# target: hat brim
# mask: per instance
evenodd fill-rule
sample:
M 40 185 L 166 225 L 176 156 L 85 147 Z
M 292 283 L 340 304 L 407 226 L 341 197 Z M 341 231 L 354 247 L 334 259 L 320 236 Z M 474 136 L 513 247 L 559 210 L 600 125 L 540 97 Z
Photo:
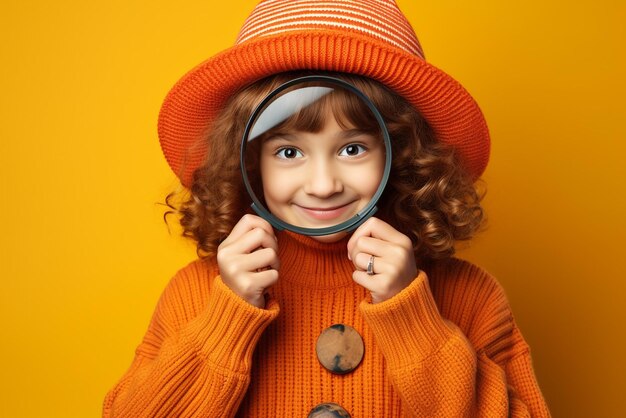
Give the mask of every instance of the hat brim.
M 488 129 L 483 114 L 473 98 L 458 82 L 441 70 L 414 55 L 376 39 L 356 33 L 320 30 L 293 32 L 259 38 L 230 48 L 199 64 L 180 79 L 168 93 L 161 108 L 158 121 L 158 133 L 162 149 L 169 165 L 185 186 L 191 185 L 193 171 L 204 163 L 208 149 L 206 135 L 216 117 L 229 97 L 241 88 L 270 75 L 295 70 L 312 70 L 342 72 L 361 75 L 377 80 L 403 97 L 417 109 L 433 129 L 438 140 L 455 148 L 463 165 L 475 181 L 483 172 L 489 159 L 490 140 Z

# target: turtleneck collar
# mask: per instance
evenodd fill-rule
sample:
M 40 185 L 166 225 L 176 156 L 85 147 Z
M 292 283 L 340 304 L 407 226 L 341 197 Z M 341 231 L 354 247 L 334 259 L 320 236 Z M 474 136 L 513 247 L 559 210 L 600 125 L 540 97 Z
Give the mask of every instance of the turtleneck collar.
M 349 235 L 333 243 L 326 243 L 320 242 L 310 237 L 287 231 L 282 231 L 277 233 L 280 263 L 279 276 L 282 281 L 289 282 L 299 286 L 314 288 L 336 288 L 354 285 L 352 274 L 355 268 L 347 256 L 347 244 L 349 240 Z

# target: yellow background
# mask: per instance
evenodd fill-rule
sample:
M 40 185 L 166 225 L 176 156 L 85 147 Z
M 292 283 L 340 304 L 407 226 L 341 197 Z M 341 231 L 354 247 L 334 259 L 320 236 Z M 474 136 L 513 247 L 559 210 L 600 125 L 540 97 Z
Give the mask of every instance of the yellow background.
M 161 101 L 174 82 L 191 67 L 230 44 L 255 1 L 60 1 L 3 2 L 0 8 L 0 179 L 2 202 L 0 321 L 1 357 L 0 417 L 98 417 L 103 397 L 129 365 L 160 293 L 173 273 L 196 256 L 192 245 L 167 232 L 158 203 L 176 184 L 157 143 L 156 120 Z M 489 190 L 485 203 L 491 227 L 460 254 L 495 273 L 505 288 L 522 331 L 532 347 L 536 375 L 555 417 L 623 417 L 626 373 L 624 240 L 626 230 L 625 167 L 625 3 L 621 1 L 529 1 L 513 4 L 500 1 L 398 1 L 419 34 L 428 60 L 454 76 L 474 95 L 486 115 L 493 137 L 492 159 L 485 176 Z

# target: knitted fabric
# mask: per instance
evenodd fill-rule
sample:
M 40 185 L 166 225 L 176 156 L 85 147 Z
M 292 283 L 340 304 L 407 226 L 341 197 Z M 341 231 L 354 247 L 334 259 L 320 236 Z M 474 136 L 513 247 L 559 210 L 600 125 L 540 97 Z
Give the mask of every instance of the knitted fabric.
M 470 263 L 456 259 L 432 263 L 407 288 L 389 300 L 373 305 L 367 290 L 354 283 L 351 277 L 354 267 L 347 257 L 346 240 L 331 244 L 322 244 L 310 238 L 284 232 L 278 235 L 281 265 L 277 284 L 270 290 L 265 309 L 256 308 L 234 294 L 222 281 L 214 261 L 197 260 L 180 270 L 170 282 L 161 297 L 147 332 L 137 349 L 131 367 L 105 397 L 103 417 L 305 417 L 316 404 L 331 402 L 339 404 L 355 418 L 374 417 L 548 417 L 549 413 L 533 373 L 529 348 L 516 325 L 503 290 L 493 277 Z M 335 323 L 350 325 L 360 333 L 365 343 L 365 356 L 357 369 L 347 375 L 334 375 L 321 366 L 315 354 L 316 339 L 324 329 Z

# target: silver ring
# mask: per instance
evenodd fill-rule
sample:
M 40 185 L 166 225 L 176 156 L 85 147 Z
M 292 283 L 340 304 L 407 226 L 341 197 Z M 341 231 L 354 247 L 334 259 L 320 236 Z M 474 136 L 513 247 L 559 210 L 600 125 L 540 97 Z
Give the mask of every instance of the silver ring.
M 367 274 L 370 275 L 374 275 L 374 258 L 376 258 L 372 255 L 371 254 L 367 267 Z

